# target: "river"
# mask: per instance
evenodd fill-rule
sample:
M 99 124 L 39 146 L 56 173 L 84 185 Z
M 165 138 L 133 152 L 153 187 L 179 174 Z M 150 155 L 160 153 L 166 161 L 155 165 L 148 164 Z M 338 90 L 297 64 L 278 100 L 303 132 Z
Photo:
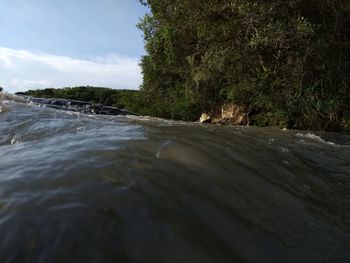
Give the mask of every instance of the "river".
M 197 262 L 350 262 L 350 136 L 345 134 L 284 131 L 277 128 L 237 127 L 208 125 L 170 121 L 145 117 L 131 116 L 92 115 L 54 109 L 38 105 L 2 100 L 0 104 L 0 262 Z

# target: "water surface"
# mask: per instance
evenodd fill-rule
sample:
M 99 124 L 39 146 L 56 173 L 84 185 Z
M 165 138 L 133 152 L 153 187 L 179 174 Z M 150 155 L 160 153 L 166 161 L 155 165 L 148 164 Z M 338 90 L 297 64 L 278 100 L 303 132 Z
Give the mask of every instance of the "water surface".
M 168 121 L 142 117 L 88 115 L 2 100 L 0 114 L 0 262 L 350 262 L 350 136 L 343 134 L 314 133 L 295 131 L 284 132 L 276 128 L 225 127 Z

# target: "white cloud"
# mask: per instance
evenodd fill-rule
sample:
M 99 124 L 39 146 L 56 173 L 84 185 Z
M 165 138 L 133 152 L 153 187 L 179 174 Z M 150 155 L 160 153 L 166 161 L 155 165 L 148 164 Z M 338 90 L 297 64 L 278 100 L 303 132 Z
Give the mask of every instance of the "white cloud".
M 128 58 L 112 55 L 101 58 L 97 58 L 91 61 L 71 58 L 70 57 L 53 55 L 41 53 L 36 53 L 24 50 L 17 50 L 0 47 L 0 86 L 4 87 L 6 91 L 11 92 L 24 91 L 30 89 L 34 89 L 52 87 L 61 87 L 85 85 L 127 89 L 134 89 L 138 88 L 142 80 L 141 71 L 138 65 L 138 60 L 133 58 Z

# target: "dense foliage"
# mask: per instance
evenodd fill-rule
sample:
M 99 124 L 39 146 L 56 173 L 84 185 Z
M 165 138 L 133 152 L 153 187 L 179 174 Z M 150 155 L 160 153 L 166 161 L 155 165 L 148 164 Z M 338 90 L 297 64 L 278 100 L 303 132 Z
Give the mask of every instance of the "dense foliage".
M 56 89 L 51 88 L 39 90 L 30 90 L 26 92 L 21 94 L 35 97 L 46 98 L 61 98 L 68 99 L 85 101 L 89 102 L 102 104 L 108 106 L 119 107 L 117 108 L 125 109 L 132 112 L 141 112 L 142 110 L 140 107 L 141 104 L 139 96 L 139 92 L 135 90 L 116 90 L 107 88 L 84 86 L 70 88 Z
M 143 31 L 147 55 L 143 57 L 141 64 L 144 78 L 141 90 L 144 105 L 148 105 L 147 113 L 163 117 L 194 120 L 204 111 L 209 112 L 219 105 L 230 102 L 246 107 L 252 124 L 263 125 L 278 125 L 299 128 L 338 130 L 344 126 L 342 122 L 350 109 L 350 90 L 349 86 L 350 66 L 350 2 L 345 0 L 170 0 L 141 0 L 142 4 L 147 5 L 151 11 L 140 22 L 138 26 Z

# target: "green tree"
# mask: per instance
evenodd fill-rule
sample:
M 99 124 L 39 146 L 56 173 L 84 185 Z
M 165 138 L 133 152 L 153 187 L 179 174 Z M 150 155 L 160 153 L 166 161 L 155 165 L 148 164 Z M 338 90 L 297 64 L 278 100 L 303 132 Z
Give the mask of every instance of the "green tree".
M 152 12 L 145 16 L 138 26 L 143 31 L 147 55 L 143 57 L 141 64 L 144 78 L 141 90 L 151 114 L 170 118 L 197 119 L 201 111 L 208 111 L 224 103 L 233 102 L 243 106 L 254 115 L 250 118 L 258 124 L 280 124 L 302 128 L 327 129 L 335 130 L 339 128 L 342 113 L 349 108 L 349 7 L 346 0 L 297 0 L 271 0 L 267 1 L 227 0 L 190 1 L 186 0 L 149 0 L 141 2 L 149 7 Z

